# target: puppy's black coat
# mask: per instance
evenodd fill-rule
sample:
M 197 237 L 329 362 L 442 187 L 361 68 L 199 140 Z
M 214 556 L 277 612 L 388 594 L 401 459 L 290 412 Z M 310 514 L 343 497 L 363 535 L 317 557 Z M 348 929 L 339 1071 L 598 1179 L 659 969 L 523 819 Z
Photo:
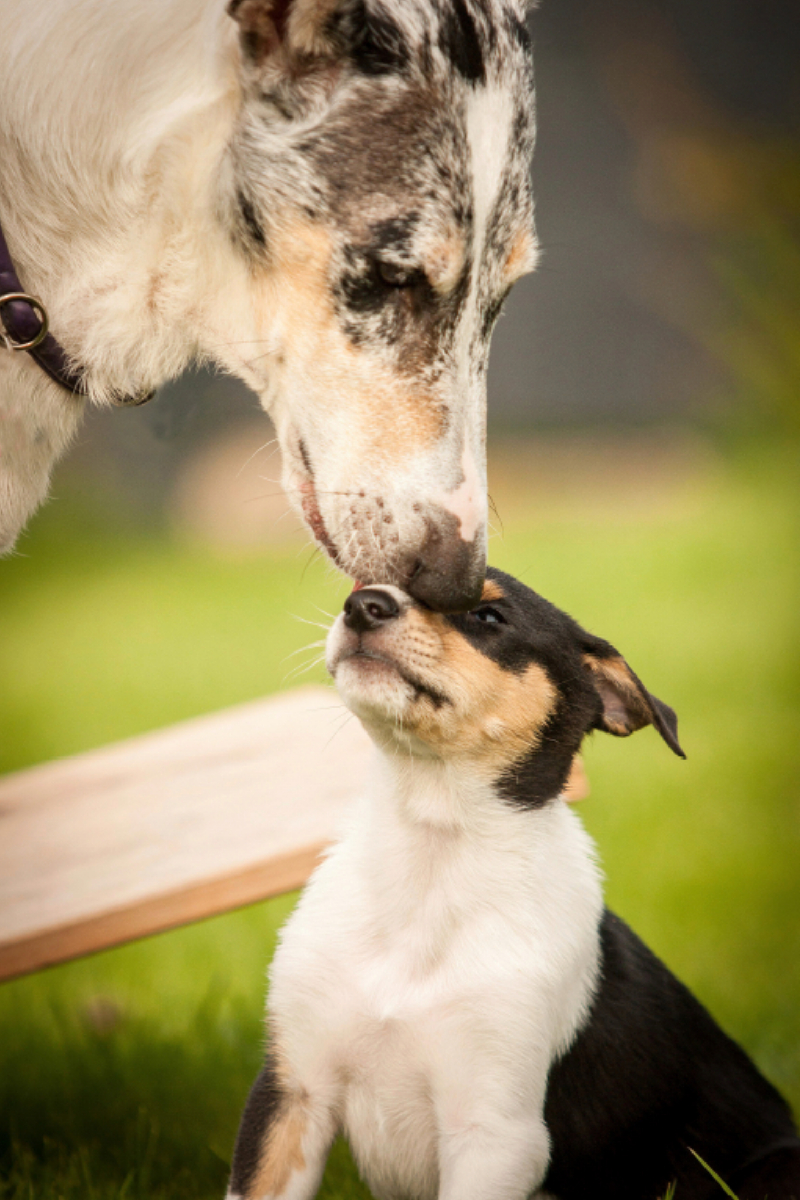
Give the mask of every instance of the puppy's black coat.
M 619 918 L 606 909 L 601 928 L 601 981 L 589 1019 L 566 1055 L 551 1067 L 544 1115 L 552 1137 L 553 1153 L 543 1189 L 564 1200 L 650 1200 L 663 1195 L 672 1180 L 677 1182 L 676 1200 L 703 1200 L 722 1195 L 718 1185 L 691 1153 L 693 1149 L 745 1200 L 800 1200 L 800 1142 L 788 1105 L 736 1044 L 720 1029 L 705 1009 Z

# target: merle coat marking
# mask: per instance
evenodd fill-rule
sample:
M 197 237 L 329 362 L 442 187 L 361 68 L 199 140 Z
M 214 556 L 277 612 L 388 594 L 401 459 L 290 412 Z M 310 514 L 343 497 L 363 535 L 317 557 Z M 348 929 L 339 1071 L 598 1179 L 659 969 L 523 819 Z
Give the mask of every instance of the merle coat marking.
M 164 0 L 52 0 L 31 19 L 26 0 L 2 0 L 0 62 L 0 216 L 24 287 L 45 300 L 53 332 L 79 368 L 96 403 L 151 390 L 198 358 L 235 373 L 253 388 L 276 423 L 284 458 L 284 485 L 319 542 L 343 570 L 365 582 L 382 579 L 403 585 L 435 607 L 466 608 L 478 597 L 486 561 L 485 378 L 491 328 L 509 288 L 536 258 L 528 169 L 533 140 L 532 83 L 522 0 L 230 0 Z M 0 400 L 6 425 L 0 468 L 0 549 L 8 547 L 47 489 L 50 468 L 77 429 L 82 403 L 46 379 L 27 356 L 0 349 Z

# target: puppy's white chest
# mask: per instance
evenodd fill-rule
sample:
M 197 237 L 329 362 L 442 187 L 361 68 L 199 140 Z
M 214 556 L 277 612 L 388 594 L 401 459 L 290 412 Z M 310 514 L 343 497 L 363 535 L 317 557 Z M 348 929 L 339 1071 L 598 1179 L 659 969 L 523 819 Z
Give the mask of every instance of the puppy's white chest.
M 569 1043 L 588 1005 L 595 979 L 600 891 L 587 837 L 570 812 L 560 805 L 536 814 L 503 814 L 497 836 L 491 827 L 456 834 L 407 828 L 373 809 L 336 848 L 312 880 L 285 932 L 273 965 L 270 1009 L 283 1049 L 304 1087 L 330 1090 L 362 1173 L 378 1197 L 436 1197 L 442 1140 L 498 1117 L 540 1121 L 548 1068 L 558 1050 Z

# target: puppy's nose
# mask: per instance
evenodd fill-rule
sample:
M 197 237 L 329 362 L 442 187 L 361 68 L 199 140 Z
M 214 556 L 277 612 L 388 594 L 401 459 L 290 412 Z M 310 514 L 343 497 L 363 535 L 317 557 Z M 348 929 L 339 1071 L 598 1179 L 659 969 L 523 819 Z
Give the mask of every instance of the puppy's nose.
M 398 617 L 400 612 L 399 606 L 391 594 L 376 588 L 363 588 L 352 593 L 344 603 L 344 622 L 347 627 L 357 633 L 361 633 L 376 629 L 383 624 Z

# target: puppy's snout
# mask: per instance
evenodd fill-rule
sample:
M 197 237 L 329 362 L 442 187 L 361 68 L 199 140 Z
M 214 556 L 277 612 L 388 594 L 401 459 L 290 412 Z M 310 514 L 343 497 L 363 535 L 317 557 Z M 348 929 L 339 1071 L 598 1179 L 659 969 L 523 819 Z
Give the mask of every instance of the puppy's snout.
M 344 623 L 351 630 L 357 633 L 361 633 L 376 629 L 387 622 L 397 618 L 400 613 L 400 606 L 389 592 L 375 588 L 362 588 L 352 593 L 344 603 Z

